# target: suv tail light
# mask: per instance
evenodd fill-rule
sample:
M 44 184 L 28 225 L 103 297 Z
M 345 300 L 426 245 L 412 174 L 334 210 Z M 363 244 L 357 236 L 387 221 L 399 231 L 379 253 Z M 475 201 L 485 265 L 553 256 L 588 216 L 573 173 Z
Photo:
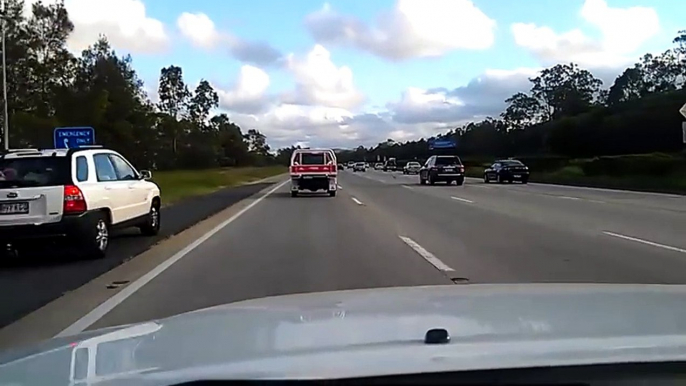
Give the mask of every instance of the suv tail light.
M 87 205 L 84 197 L 81 190 L 77 186 L 71 185 L 66 185 L 64 188 L 64 193 L 63 214 L 77 214 L 85 212 L 87 209 Z

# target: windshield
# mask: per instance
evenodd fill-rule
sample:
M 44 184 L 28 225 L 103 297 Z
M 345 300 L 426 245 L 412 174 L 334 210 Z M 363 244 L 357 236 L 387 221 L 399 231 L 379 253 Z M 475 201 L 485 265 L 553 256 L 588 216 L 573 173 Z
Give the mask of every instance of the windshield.
M 53 384 L 102 385 L 137 381 L 139 369 L 149 369 L 161 384 L 168 374 L 198 374 L 194 370 L 208 364 L 212 376 L 235 370 L 243 377 L 282 379 L 288 374 L 317 380 L 333 371 L 378 374 L 485 367 L 490 368 L 619 363 L 681 362 L 686 356 L 686 288 L 686 223 L 686 0 L 376 0 L 245 1 L 195 0 L 0 0 L 0 124 L 0 385 L 29 384 L 55 363 L 80 362 L 57 369 Z M 83 345 L 102 329 L 154 320 L 163 327 L 133 342 Z M 6 381 L 2 350 L 21 347 L 29 368 Z M 59 336 L 58 346 L 32 344 Z
M 67 157 L 29 157 L 23 156 L 20 158 L 0 159 L 0 188 L 17 187 L 40 187 L 62 185 L 68 184 L 71 178 Z

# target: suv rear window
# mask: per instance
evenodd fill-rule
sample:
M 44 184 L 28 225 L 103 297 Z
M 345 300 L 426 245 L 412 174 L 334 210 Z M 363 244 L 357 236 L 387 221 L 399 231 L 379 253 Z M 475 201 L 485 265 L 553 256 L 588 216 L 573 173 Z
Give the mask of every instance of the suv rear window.
M 461 160 L 457 157 L 452 156 L 450 157 L 437 157 L 435 163 L 437 165 L 445 166 L 452 165 L 461 165 Z
M 71 183 L 70 166 L 68 157 L 20 157 L 22 158 L 0 159 L 0 188 L 27 187 L 37 187 L 67 185 Z
M 325 159 L 325 154 L 323 153 L 302 153 L 300 154 L 301 160 L 301 165 L 324 165 L 326 164 Z

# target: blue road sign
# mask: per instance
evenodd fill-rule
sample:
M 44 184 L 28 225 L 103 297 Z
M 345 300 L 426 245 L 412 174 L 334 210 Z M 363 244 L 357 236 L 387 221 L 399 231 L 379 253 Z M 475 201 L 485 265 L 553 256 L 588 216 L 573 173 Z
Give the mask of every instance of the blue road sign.
M 95 130 L 91 127 L 62 127 L 54 129 L 54 148 L 77 148 L 86 145 L 95 145 Z
M 429 148 L 432 149 L 447 149 L 456 148 L 456 143 L 454 140 L 446 139 L 443 139 L 439 140 L 435 140 L 429 141 Z

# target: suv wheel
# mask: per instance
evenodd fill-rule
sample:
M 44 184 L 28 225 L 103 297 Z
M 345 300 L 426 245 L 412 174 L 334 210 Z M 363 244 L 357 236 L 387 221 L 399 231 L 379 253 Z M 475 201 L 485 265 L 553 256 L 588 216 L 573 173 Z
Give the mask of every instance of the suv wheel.
M 144 224 L 139 227 L 143 235 L 148 236 L 154 236 L 158 234 L 160 229 L 161 223 L 161 216 L 159 204 L 155 200 L 152 204 Z
M 328 192 L 330 197 L 335 197 L 336 195 L 336 191 L 334 190 L 332 191 L 330 191 Z
M 109 237 L 110 239 L 108 219 L 104 213 L 99 213 L 94 215 L 93 220 L 85 231 L 83 237 L 83 249 L 87 257 L 94 258 L 101 258 L 105 257 L 107 249 L 109 245 Z

